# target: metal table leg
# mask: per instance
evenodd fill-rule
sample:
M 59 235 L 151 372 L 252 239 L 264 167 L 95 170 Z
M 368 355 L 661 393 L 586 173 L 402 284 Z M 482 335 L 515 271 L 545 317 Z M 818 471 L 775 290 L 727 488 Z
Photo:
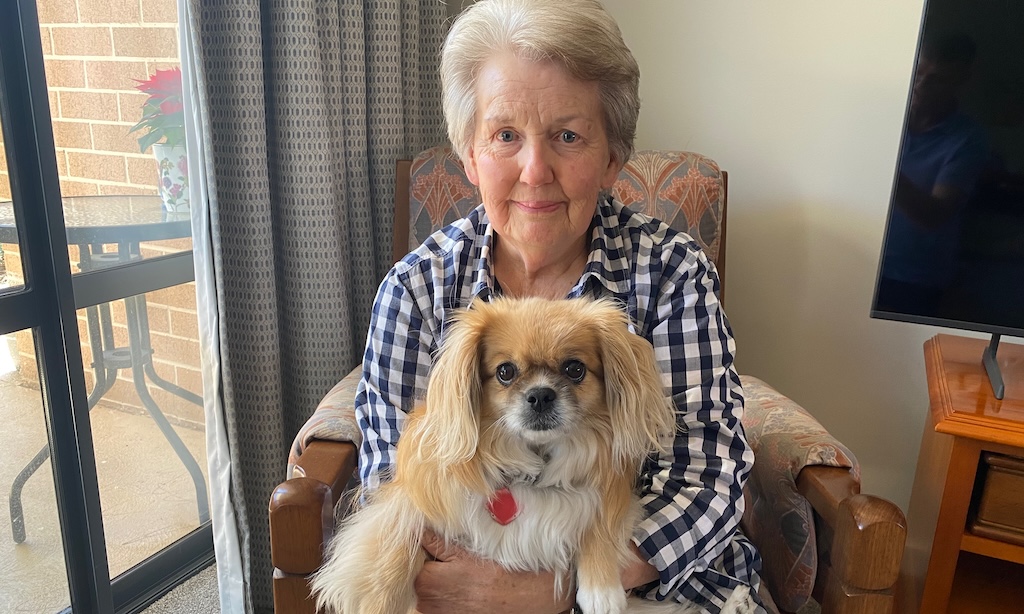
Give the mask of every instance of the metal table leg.
M 195 485 L 199 520 L 200 524 L 209 520 L 209 506 L 204 477 L 198 464 L 149 393 L 145 380 L 147 371 L 155 375 L 155 371 L 152 365 L 152 351 L 149 340 L 148 316 L 144 316 L 146 309 L 145 297 L 140 295 L 125 299 L 128 326 L 129 344 L 132 354 L 132 374 L 135 387 L 145 407 L 189 473 Z M 153 382 L 173 393 L 202 406 L 202 399 L 196 395 L 158 377 Z
M 88 397 L 88 406 L 91 410 L 99 400 L 103 396 L 111 389 L 116 380 L 118 367 L 107 363 L 105 355 L 104 347 L 113 347 L 112 323 L 109 305 L 86 307 L 86 316 L 93 358 L 91 365 L 93 369 L 95 382 L 93 389 Z M 45 444 L 16 477 L 12 484 L 9 503 L 13 540 L 19 544 L 26 540 L 22 499 L 22 493 L 25 483 L 48 459 L 50 454 L 49 446 Z
M 113 336 L 113 323 L 109 304 L 87 307 L 86 314 L 93 359 L 92 366 L 96 383 L 88 398 L 89 410 L 114 386 L 118 370 L 131 369 L 135 388 L 146 410 L 185 467 L 193 481 L 196 491 L 198 513 L 200 525 L 210 519 L 208 498 L 204 477 L 198 464 L 150 394 L 145 381 L 147 377 L 156 385 L 171 393 L 202 407 L 203 398 L 158 376 L 153 365 L 148 316 L 145 297 L 141 295 L 124 298 L 129 339 L 127 347 L 116 347 Z M 49 447 L 45 445 L 17 476 L 11 488 L 10 505 L 13 538 L 16 543 L 23 543 L 26 538 L 23 508 L 21 498 L 25 483 L 49 456 Z M 127 259 L 139 258 L 138 246 L 119 245 L 118 253 L 104 253 L 101 246 L 79 245 L 81 266 L 83 271 L 115 265 Z

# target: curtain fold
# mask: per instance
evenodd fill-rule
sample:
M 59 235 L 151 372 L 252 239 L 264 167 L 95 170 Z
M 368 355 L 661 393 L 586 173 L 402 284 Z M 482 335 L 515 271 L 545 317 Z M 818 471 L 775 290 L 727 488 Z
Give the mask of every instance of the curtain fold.
M 213 265 L 213 239 L 211 209 L 217 207 L 213 176 L 204 135 L 209 134 L 209 114 L 204 75 L 197 57 L 198 41 L 194 14 L 188 0 L 178 0 L 179 24 L 179 45 L 182 67 L 185 132 L 189 170 L 190 211 L 192 230 L 201 361 L 203 373 L 203 391 L 207 456 L 215 557 L 217 561 L 219 598 L 222 612 L 243 612 L 253 609 L 247 593 L 238 521 L 231 491 L 231 460 L 223 401 L 223 382 L 221 375 L 217 280 Z
M 204 360 L 204 379 L 210 379 L 207 413 L 212 444 L 222 445 L 227 454 L 210 454 L 213 495 L 230 501 L 230 515 L 214 517 L 219 567 L 223 550 L 237 544 L 240 571 L 220 570 L 221 582 L 242 580 L 246 612 L 272 609 L 267 503 L 272 490 L 284 477 L 288 444 L 326 391 L 359 361 L 375 289 L 391 264 L 395 161 L 443 141 L 437 59 L 444 32 L 446 12 L 444 2 L 405 0 L 223 0 L 216 3 L 188 0 L 195 51 L 197 107 L 203 112 L 202 146 L 208 182 L 208 241 L 196 243 L 197 267 L 210 267 L 199 296 L 211 297 L 199 312 L 210 345 L 220 349 Z M 239 611 L 236 594 L 222 589 L 222 612 Z

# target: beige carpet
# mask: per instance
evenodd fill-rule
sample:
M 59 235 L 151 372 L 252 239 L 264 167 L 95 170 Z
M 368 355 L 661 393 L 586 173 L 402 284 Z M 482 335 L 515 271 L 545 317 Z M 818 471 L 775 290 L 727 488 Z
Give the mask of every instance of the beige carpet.
M 219 598 L 216 571 L 216 566 L 212 565 L 177 587 L 144 611 L 143 614 L 220 614 Z

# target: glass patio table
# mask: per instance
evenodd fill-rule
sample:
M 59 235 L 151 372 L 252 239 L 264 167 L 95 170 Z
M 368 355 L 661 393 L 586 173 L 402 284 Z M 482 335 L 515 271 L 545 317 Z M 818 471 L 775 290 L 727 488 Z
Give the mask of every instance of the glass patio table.
M 144 291 L 125 296 L 125 287 L 132 285 L 128 277 L 146 277 L 149 291 L 186 283 L 195 279 L 189 266 L 185 277 L 178 266 L 176 275 L 166 275 L 166 267 L 149 267 L 150 259 L 143 259 L 140 243 L 191 237 L 191 225 L 189 213 L 166 213 L 158 196 L 135 196 L 105 195 L 62 198 L 68 246 L 78 246 L 79 271 L 73 275 L 76 308 L 85 308 L 95 385 L 87 400 L 90 410 L 112 388 L 120 370 L 130 370 L 134 386 L 144 407 L 189 473 L 195 486 L 200 525 L 209 520 L 209 505 L 205 482 L 200 467 L 149 392 L 146 381 L 201 407 L 204 403 L 200 396 L 160 377 L 153 367 L 149 322 Z M 28 479 L 49 457 L 49 448 L 45 445 L 13 481 L 10 499 L 12 530 L 15 542 L 22 543 L 26 538 L 21 492 Z M 18 234 L 11 201 L 0 202 L 0 243 L 18 244 Z M 124 300 L 128 337 L 126 347 L 115 344 L 110 302 Z M 106 245 L 116 245 L 115 251 L 105 251 Z M 103 275 L 91 276 L 86 274 L 101 271 Z

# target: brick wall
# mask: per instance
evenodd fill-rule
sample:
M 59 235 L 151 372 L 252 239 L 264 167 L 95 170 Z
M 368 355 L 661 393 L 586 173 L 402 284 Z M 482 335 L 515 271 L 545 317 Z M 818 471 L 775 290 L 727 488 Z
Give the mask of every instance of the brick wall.
M 136 91 L 134 79 L 145 80 L 156 70 L 178 66 L 176 0 L 38 0 L 40 28 L 61 191 L 64 196 L 119 194 L 156 194 L 157 166 L 150 150 L 140 153 L 135 134 L 127 134 L 139 117 L 146 96 Z M 156 374 L 195 393 L 202 394 L 194 283 L 149 293 L 147 301 Z M 148 389 L 163 411 L 172 418 L 202 424 L 203 409 L 150 385 Z M 142 405 L 132 383 L 130 370 L 119 371 L 116 385 L 100 402 L 132 411 L 142 411 Z M 38 382 L 30 331 L 17 333 L 18 366 L 26 382 Z M 3 245 L 2 265 L 6 270 L 8 285 L 23 283 L 22 268 L 18 246 Z M 90 366 L 92 358 L 84 310 L 77 313 L 88 389 L 92 389 L 94 378 Z M 148 257 L 192 248 L 190 239 L 143 244 L 142 253 Z M 123 300 L 111 304 L 116 345 L 126 345 L 127 336 Z M 3 143 L 0 139 L 0 201 L 11 197 Z M 68 249 L 73 271 L 77 271 L 77 248 Z
M 146 80 L 154 71 L 178 65 L 176 0 L 38 0 L 40 28 L 57 160 L 62 193 L 67 196 L 106 194 L 156 194 L 156 164 L 150 152 L 140 152 L 135 136 L 127 133 L 139 118 L 145 95 L 134 90 L 135 80 Z M 0 155 L 0 199 L 10 199 L 6 162 Z

